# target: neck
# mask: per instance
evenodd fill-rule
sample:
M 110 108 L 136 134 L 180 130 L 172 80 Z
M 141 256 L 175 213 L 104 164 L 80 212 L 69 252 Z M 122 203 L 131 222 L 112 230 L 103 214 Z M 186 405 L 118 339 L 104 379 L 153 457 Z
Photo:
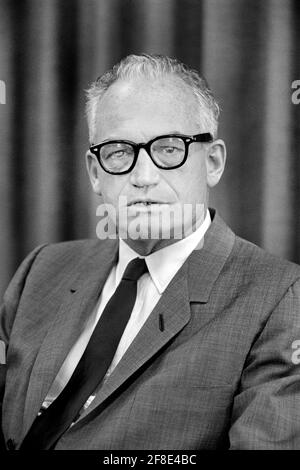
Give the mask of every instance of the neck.
M 163 248 L 179 241 L 178 239 L 154 239 L 156 240 L 148 239 L 149 240 L 141 239 L 136 240 L 128 239 L 123 239 L 124 242 L 132 249 L 140 255 L 142 256 L 146 256 Z
M 142 256 L 146 256 L 168 246 L 180 241 L 181 238 L 149 239 L 142 238 L 138 239 L 123 238 L 123 240 L 129 247 Z M 201 227 L 204 221 L 206 216 L 207 211 L 206 209 L 203 215 L 203 218 L 199 219 L 193 223 L 190 229 L 184 232 L 184 236 L 181 239 L 186 238 Z

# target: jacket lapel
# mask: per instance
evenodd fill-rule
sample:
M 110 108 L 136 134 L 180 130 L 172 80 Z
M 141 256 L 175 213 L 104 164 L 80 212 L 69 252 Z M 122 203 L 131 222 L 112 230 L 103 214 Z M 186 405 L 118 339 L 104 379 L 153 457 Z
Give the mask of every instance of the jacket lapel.
M 235 235 L 231 230 L 219 216 L 213 212 L 213 221 L 204 238 L 204 245 L 199 249 L 194 250 L 189 259 L 189 272 L 188 276 L 189 282 L 189 298 L 191 302 L 208 302 L 211 291 L 223 268 L 233 248 L 235 240 Z
M 106 249 L 99 251 L 99 245 L 96 246 L 96 250 L 90 253 L 81 270 L 78 274 L 74 276 L 74 280 L 66 291 L 65 298 L 60 308 L 53 321 L 50 329 L 45 337 L 38 353 L 31 374 L 25 403 L 23 435 L 25 435 L 35 418 L 64 360 L 84 327 L 89 314 L 95 306 L 101 291 L 117 255 L 117 243 L 106 244 Z

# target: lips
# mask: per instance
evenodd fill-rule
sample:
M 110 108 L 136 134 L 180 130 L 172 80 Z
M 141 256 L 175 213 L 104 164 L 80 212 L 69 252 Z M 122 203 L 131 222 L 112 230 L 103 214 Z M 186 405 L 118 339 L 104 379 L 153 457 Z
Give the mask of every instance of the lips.
M 164 202 L 160 201 L 148 200 L 148 199 L 146 200 L 136 200 L 132 201 L 128 204 L 129 208 L 131 206 L 141 205 L 146 206 L 157 204 L 165 204 Z

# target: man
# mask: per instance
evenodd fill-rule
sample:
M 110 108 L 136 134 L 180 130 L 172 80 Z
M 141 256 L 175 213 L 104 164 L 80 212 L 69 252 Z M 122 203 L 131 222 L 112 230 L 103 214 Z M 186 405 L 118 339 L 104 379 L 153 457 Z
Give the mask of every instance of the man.
M 87 108 L 91 145 L 87 155 L 87 167 L 93 190 L 102 197 L 109 216 L 106 224 L 115 224 L 118 237 L 101 240 L 72 242 L 37 247 L 22 264 L 6 292 L 1 315 L 0 337 L 5 348 L 6 376 L 2 416 L 3 433 L 8 449 L 300 449 L 300 367 L 294 359 L 300 333 L 300 270 L 298 266 L 271 256 L 252 244 L 235 236 L 214 210 L 208 210 L 208 190 L 217 184 L 223 173 L 226 155 L 225 143 L 217 137 L 218 106 L 204 79 L 181 63 L 168 57 L 141 55 L 127 57 L 96 82 L 89 90 Z M 102 228 L 98 238 L 105 238 Z

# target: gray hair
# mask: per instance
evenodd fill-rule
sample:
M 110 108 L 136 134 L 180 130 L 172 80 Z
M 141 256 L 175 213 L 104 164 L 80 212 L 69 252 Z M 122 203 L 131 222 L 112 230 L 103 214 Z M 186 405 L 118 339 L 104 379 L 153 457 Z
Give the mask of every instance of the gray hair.
M 95 81 L 86 92 L 87 94 L 86 113 L 89 130 L 89 135 L 91 143 L 95 143 L 94 139 L 96 128 L 96 123 L 97 107 L 101 98 L 111 85 L 118 80 L 128 80 L 143 77 L 156 79 L 168 76 L 174 76 L 180 78 L 185 84 L 189 86 L 197 100 L 199 107 L 199 119 L 198 124 L 201 126 L 202 132 L 210 132 L 215 139 L 217 134 L 220 109 L 218 104 L 204 77 L 201 77 L 197 71 L 190 68 L 176 59 L 161 55 L 154 55 L 143 54 L 139 55 L 129 55 L 123 59 Z

